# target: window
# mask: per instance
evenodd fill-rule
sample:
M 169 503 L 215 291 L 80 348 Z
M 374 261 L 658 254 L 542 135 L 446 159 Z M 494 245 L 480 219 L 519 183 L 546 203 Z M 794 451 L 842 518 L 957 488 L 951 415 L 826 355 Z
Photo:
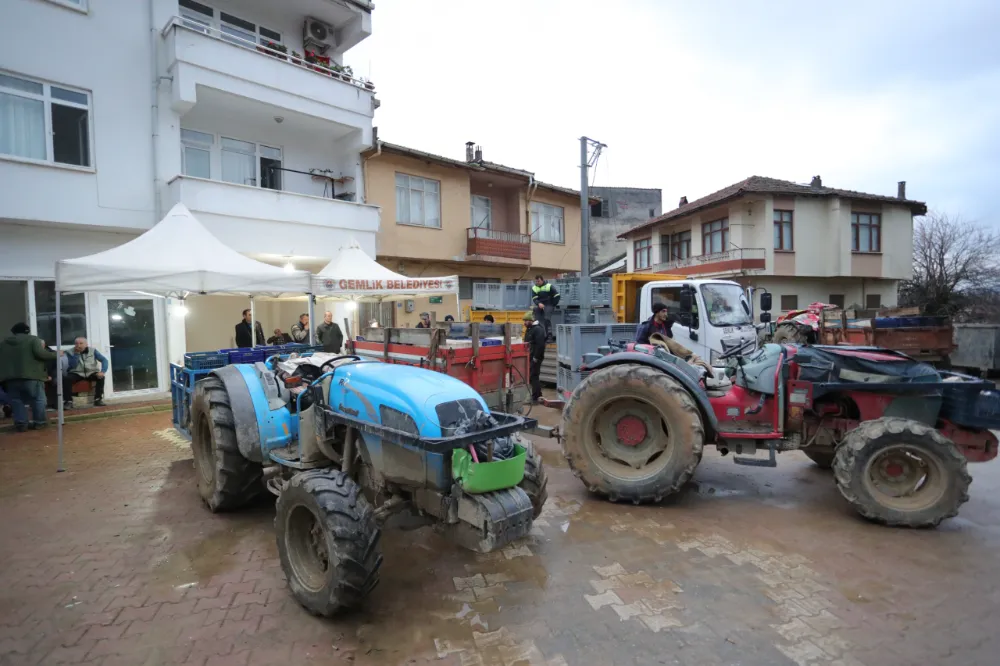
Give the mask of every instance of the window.
M 220 12 L 220 29 L 223 34 L 223 38 L 234 43 L 239 44 L 243 42 L 257 43 L 256 27 L 253 23 L 224 12 Z
M 211 152 L 214 145 L 214 135 L 192 130 L 181 129 L 182 153 L 182 171 L 184 175 L 208 179 L 211 178 Z
M 532 202 L 531 207 L 531 224 L 533 240 L 551 243 L 564 243 L 564 208 L 536 202 Z
M 843 309 L 845 306 L 845 294 L 830 294 L 829 299 L 829 303 Z
M 229 13 L 220 11 L 216 20 L 216 10 L 209 6 L 193 0 L 179 0 L 179 12 L 185 26 L 207 34 L 210 28 L 214 28 L 220 31 L 225 40 L 238 45 L 245 46 L 258 43 L 265 44 L 269 42 L 282 43 L 282 36 L 280 32 L 258 25 Z
M 471 227 L 476 228 L 490 229 L 492 227 L 491 220 L 491 199 L 487 197 L 476 195 L 471 196 Z
M 36 318 L 36 327 L 35 334 L 44 340 L 47 345 L 55 345 L 56 339 L 55 312 L 55 297 L 54 282 L 48 281 L 34 280 L 34 287 Z M 81 293 L 62 293 L 60 307 L 62 326 L 62 341 L 64 345 L 71 344 L 76 337 L 87 337 L 85 295 Z
M 180 10 L 180 14 L 184 19 L 184 25 L 204 33 L 208 32 L 207 28 L 212 26 L 212 20 L 214 16 L 214 10 L 211 8 L 191 0 L 179 0 Z
M 661 261 L 665 263 L 671 261 L 686 259 L 690 256 L 691 246 L 691 231 L 684 231 L 668 236 L 661 236 Z
M 611 218 L 609 210 L 609 201 L 603 199 L 590 205 L 590 212 L 591 218 Z
M 729 244 L 729 230 L 728 217 L 704 224 L 703 225 L 703 239 L 702 254 L 704 255 L 720 253 L 728 250 Z
M 0 280 L 0 332 L 5 338 L 10 332 L 11 327 L 20 322 L 29 323 L 29 317 L 27 281 Z
M 774 249 L 780 251 L 793 251 L 794 247 L 793 242 L 793 212 L 785 210 L 774 210 Z
M 649 210 L 649 215 L 647 215 L 651 218 L 656 217 L 655 208 L 651 208 L 647 210 Z
M 261 178 L 261 187 L 274 190 L 281 190 L 281 176 L 282 156 L 281 149 L 263 145 L 259 145 L 259 159 Z
M 649 238 L 634 241 L 634 267 L 636 270 L 641 269 L 648 269 L 651 265 L 651 256 L 652 240 Z
M 780 298 L 780 307 L 782 311 L 789 311 L 798 309 L 797 295 L 782 295 Z
M 246 185 L 257 185 L 256 170 L 256 144 L 223 137 L 221 137 L 221 156 L 222 180 L 227 182 Z
M 88 93 L 0 73 L 0 154 L 54 163 L 87 167 L 91 166 L 90 143 L 90 97 Z
M 464 300 L 469 300 L 474 298 L 474 284 L 482 284 L 486 283 L 499 284 L 502 280 L 495 278 L 481 278 L 459 277 L 459 299 Z
M 880 233 L 880 214 L 858 213 L 852 213 L 852 252 L 881 252 Z
M 881 308 L 881 298 L 880 294 L 868 294 L 865 298 L 865 308 L 869 310 L 876 310 Z
M 396 191 L 396 220 L 398 224 L 404 224 L 437 228 L 441 228 L 440 201 L 440 182 L 400 173 L 396 173 L 395 177 Z
M 683 326 L 690 326 L 695 329 L 699 328 L 697 299 L 694 300 L 692 314 L 680 313 L 680 299 L 681 287 L 677 286 L 656 288 L 651 290 L 651 305 L 662 302 L 667 308 L 668 313 L 679 323 Z M 639 302 L 637 302 L 633 321 L 640 321 L 641 314 Z

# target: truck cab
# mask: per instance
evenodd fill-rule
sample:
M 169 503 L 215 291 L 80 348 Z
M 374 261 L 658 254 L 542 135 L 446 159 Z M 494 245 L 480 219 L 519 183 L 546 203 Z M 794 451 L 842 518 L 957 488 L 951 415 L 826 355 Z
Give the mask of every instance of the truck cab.
M 673 322 L 672 329 L 673 339 L 714 365 L 721 355 L 735 348 L 743 347 L 745 355 L 757 349 L 757 337 L 751 304 L 739 283 L 726 280 L 673 279 L 646 283 L 642 288 L 639 311 L 640 321 L 645 321 L 652 316 L 652 305 L 659 302 L 666 305 Z

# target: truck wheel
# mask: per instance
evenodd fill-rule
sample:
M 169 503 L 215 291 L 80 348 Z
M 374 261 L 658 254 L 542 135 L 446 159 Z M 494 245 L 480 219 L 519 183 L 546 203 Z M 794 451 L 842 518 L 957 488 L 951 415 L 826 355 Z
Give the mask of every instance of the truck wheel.
M 810 336 L 793 324 L 778 324 L 773 335 L 772 342 L 776 344 L 783 344 L 787 343 L 796 344 L 808 344 L 810 340 Z
M 518 443 L 526 449 L 525 471 L 524 478 L 518 486 L 527 494 L 531 501 L 533 509 L 533 519 L 537 519 L 540 515 L 547 497 L 547 477 L 540 454 L 535 452 L 533 443 L 526 441 L 522 437 Z
M 591 375 L 573 392 L 563 416 L 563 452 L 573 472 L 589 489 L 614 501 L 624 500 L 636 503 L 656 501 L 676 492 L 689 480 L 701 458 L 704 441 L 704 432 L 701 415 L 692 397 L 683 386 L 666 373 L 651 367 L 633 364 L 622 364 L 599 370 Z
M 834 460 L 834 471 L 838 489 L 860 514 L 871 520 L 892 526 L 923 527 L 937 526 L 942 520 L 957 515 L 960 505 L 968 500 L 968 487 L 972 480 L 967 471 L 967 461 L 955 445 L 931 427 L 908 419 L 885 417 L 865 422 L 847 434 L 843 444 L 837 449 Z
M 228 393 L 220 379 L 210 376 L 196 382 L 192 403 L 192 418 L 191 443 L 199 491 L 208 508 L 213 512 L 233 510 L 244 506 L 262 494 L 264 487 L 262 481 L 263 469 L 261 465 L 248 460 L 241 455 L 236 438 L 234 418 Z
M 277 500 L 275 525 L 279 558 L 293 595 L 300 604 L 313 614 L 328 617 L 340 610 L 358 606 L 377 585 L 382 558 L 379 546 L 380 530 L 377 525 L 373 508 L 361 493 L 360 487 L 343 472 L 322 469 L 303 472 L 293 477 Z
M 809 447 L 801 450 L 803 453 L 822 469 L 829 469 L 832 467 L 835 454 L 835 450 L 815 447 Z

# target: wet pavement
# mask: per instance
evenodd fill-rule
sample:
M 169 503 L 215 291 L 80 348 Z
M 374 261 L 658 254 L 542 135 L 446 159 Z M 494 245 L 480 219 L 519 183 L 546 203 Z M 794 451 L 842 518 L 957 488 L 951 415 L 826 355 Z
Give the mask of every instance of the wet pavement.
M 155 413 L 67 425 L 67 473 L 55 474 L 55 431 L 0 435 L 0 664 L 129 664 L 318 664 L 563 665 L 727 664 L 785 666 L 993 665 L 1000 648 L 993 615 L 1000 601 L 1000 577 L 994 564 L 1000 539 L 1000 464 L 973 465 L 971 497 L 959 516 L 933 531 L 890 529 L 862 522 L 840 498 L 830 476 L 797 454 L 782 454 L 777 470 L 739 467 L 708 452 L 690 488 L 678 497 L 652 508 L 610 504 L 589 496 L 561 461 L 553 441 L 537 440 L 550 475 L 550 499 L 530 538 L 490 555 L 478 555 L 454 547 L 429 528 L 385 531 L 382 581 L 363 610 L 331 621 L 308 616 L 290 596 L 279 565 L 272 528 L 273 501 L 230 515 L 210 515 L 197 498 L 189 446 L 169 430 L 169 414 Z M 555 414 L 539 407 L 536 414 L 551 422 Z

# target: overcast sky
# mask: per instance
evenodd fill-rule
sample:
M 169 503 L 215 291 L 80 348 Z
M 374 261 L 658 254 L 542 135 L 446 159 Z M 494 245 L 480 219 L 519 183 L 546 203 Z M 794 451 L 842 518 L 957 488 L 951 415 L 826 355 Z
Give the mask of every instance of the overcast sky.
M 999 226 L 1000 186 L 1000 0 L 823 2 L 777 0 L 692 2 L 661 0 L 375 0 L 372 36 L 347 54 L 347 63 L 375 82 L 382 105 L 374 117 L 382 140 L 462 159 L 466 140 L 482 144 L 485 159 L 535 172 L 539 180 L 578 188 L 579 137 L 584 134 L 608 144 L 591 184 L 662 188 L 664 209 L 674 208 L 681 194 L 692 200 L 754 174 L 807 183 L 817 173 L 826 185 L 894 196 L 898 180 L 907 180 L 907 194 L 936 209 Z

